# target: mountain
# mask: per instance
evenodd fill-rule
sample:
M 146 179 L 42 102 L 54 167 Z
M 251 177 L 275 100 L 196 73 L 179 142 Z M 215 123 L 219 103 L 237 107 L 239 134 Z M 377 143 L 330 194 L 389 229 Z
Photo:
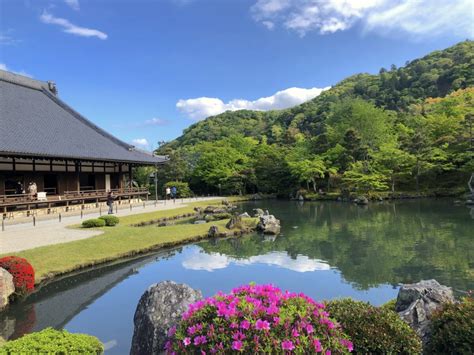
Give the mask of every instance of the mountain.
M 189 182 L 194 191 L 206 193 L 213 192 L 241 193 L 254 191 L 286 193 L 301 189 L 315 193 L 321 189 L 329 191 L 368 193 L 375 191 L 461 189 L 474 169 L 474 41 L 464 41 L 452 47 L 409 62 L 402 68 L 381 69 L 377 75 L 357 74 L 342 81 L 312 100 L 292 108 L 276 111 L 229 111 L 198 122 L 187 128 L 179 138 L 161 146 L 157 153 L 170 155 L 171 161 L 160 173 L 159 181 L 164 183 L 172 180 Z
M 314 99 L 290 109 L 266 112 L 245 110 L 235 111 L 228 111 L 196 123 L 184 130 L 182 136 L 173 141 L 168 143 L 168 147 L 174 149 L 182 146 L 193 145 L 205 141 L 214 141 L 237 134 L 259 138 L 263 135 L 267 136 L 270 142 L 274 141 L 274 137 L 280 130 L 297 129 L 305 134 L 313 135 L 321 132 L 321 123 L 330 116 L 335 103 L 347 98 L 359 98 L 372 102 L 375 106 L 400 112 L 406 111 L 410 105 L 421 102 L 428 97 L 443 97 L 456 90 L 474 86 L 474 41 L 464 41 L 447 49 L 433 52 L 422 58 L 407 62 L 404 67 L 397 68 L 393 65 L 389 70 L 382 68 L 378 75 L 364 74 L 358 74 L 350 77 L 340 82 Z

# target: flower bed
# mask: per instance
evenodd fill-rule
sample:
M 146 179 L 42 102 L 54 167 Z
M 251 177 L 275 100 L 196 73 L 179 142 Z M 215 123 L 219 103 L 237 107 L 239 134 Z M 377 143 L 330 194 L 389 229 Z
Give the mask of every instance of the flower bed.
M 271 285 L 247 285 L 236 288 L 229 294 L 219 293 L 215 296 L 197 302 L 191 305 L 178 326 L 171 328 L 169 334 L 170 338 L 165 347 L 167 354 L 191 354 L 204 352 L 221 354 L 236 351 L 246 353 L 319 353 L 349 353 L 352 349 L 352 344 L 348 338 L 334 322 L 330 319 L 324 304 L 316 302 L 302 293 L 298 294 L 285 292 Z
M 18 295 L 22 295 L 27 293 L 31 293 L 34 289 L 35 279 L 35 273 L 34 269 L 30 263 L 25 259 L 20 257 L 14 256 L 9 256 L 0 258 L 0 267 L 6 270 L 13 276 L 13 280 L 15 288 L 15 293 Z

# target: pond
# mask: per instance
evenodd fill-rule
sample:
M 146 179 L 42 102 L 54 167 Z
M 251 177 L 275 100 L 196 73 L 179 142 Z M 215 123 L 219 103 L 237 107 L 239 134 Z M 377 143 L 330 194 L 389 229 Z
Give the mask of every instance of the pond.
M 303 292 L 318 300 L 342 297 L 351 297 L 378 305 L 396 297 L 400 284 L 433 278 L 457 290 L 474 289 L 474 213 L 464 206 L 455 206 L 452 200 L 421 200 L 374 203 L 364 207 L 334 202 L 305 202 L 267 200 L 241 204 L 238 209 L 251 212 L 253 208 L 267 209 L 282 221 L 282 235 L 271 237 L 255 234 L 233 239 L 206 241 L 107 266 L 49 284 L 24 302 L 13 305 L 7 312 L 0 314 L 0 335 L 6 338 L 13 338 L 51 326 L 95 335 L 105 342 L 108 354 L 125 354 L 129 352 L 133 328 L 133 316 L 138 300 L 148 286 L 165 279 L 185 283 L 202 290 L 207 297 L 220 290 L 227 291 L 238 285 L 251 282 L 272 283 L 283 289 Z

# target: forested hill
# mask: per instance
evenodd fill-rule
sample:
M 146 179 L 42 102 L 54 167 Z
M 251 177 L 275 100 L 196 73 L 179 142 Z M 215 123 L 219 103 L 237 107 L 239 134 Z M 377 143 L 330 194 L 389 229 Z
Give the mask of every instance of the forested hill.
M 371 102 L 377 107 L 399 111 L 406 111 L 411 104 L 418 103 L 429 97 L 443 97 L 449 93 L 459 89 L 474 86 L 474 41 L 465 41 L 447 49 L 433 52 L 422 58 L 407 62 L 404 67 L 397 68 L 393 65 L 390 69 L 381 68 L 378 75 L 364 74 L 358 74 L 345 79 L 314 99 L 290 109 L 266 112 L 243 110 L 224 113 L 216 116 L 210 117 L 191 126 L 184 131 L 182 136 L 169 143 L 170 149 L 185 145 L 192 145 L 205 141 L 213 141 L 237 134 L 260 138 L 265 135 L 270 143 L 279 139 L 282 134 L 290 137 L 299 132 L 306 134 L 313 135 L 321 133 L 321 125 L 331 114 L 338 102 L 348 98 L 360 98 Z
M 160 172 L 159 182 L 184 181 L 189 183 L 194 191 L 207 193 L 221 191 L 226 193 L 267 192 L 288 193 L 300 189 L 310 190 L 367 192 L 389 190 L 405 190 L 464 189 L 469 175 L 474 171 L 473 145 L 474 119 L 474 41 L 465 41 L 447 49 L 434 52 L 420 59 L 411 61 L 401 68 L 381 69 L 378 75 L 360 74 L 347 78 L 312 100 L 290 109 L 264 112 L 247 110 L 228 112 L 208 118 L 189 127 L 180 138 L 159 147 L 159 153 L 170 155 L 171 161 Z

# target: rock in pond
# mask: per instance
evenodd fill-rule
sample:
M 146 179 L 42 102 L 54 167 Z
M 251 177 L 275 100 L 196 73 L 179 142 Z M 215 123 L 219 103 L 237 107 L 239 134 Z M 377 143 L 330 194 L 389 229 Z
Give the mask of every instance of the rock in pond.
M 444 304 L 456 302 L 451 288 L 440 284 L 435 280 L 423 280 L 414 284 L 407 284 L 402 286 L 399 291 L 396 304 L 396 310 L 402 319 L 406 321 L 420 336 L 425 345 L 430 338 L 429 327 L 433 313 L 443 308 Z
M 260 216 L 260 220 L 258 224 L 257 225 L 257 230 L 262 232 L 265 234 L 279 234 L 280 232 L 280 221 L 277 219 L 272 215 L 262 215 L 264 216 Z
M 0 310 L 7 306 L 9 302 L 9 298 L 15 291 L 15 289 L 12 275 L 6 270 L 2 268 L 0 268 Z
M 264 215 L 264 211 L 262 209 L 258 208 L 254 209 L 253 208 L 254 216 L 255 217 L 259 217 Z
M 208 237 L 214 238 L 220 236 L 220 234 L 219 230 L 217 226 L 214 225 L 210 227 L 208 233 Z
M 236 215 L 234 215 L 234 217 L 233 215 L 227 224 L 226 223 L 226 227 L 227 229 L 240 228 L 242 225 L 242 219 L 240 216 Z
M 168 330 L 179 322 L 183 313 L 187 310 L 189 305 L 202 298 L 202 293 L 184 284 L 180 284 L 170 281 L 166 281 L 150 286 L 140 299 L 134 317 L 134 331 L 130 355 L 144 355 L 159 354 L 164 351 L 164 347 L 167 337 Z
M 365 196 L 360 196 L 358 197 L 354 200 L 354 204 L 355 203 L 359 205 L 368 205 L 369 201 L 368 200 Z
M 239 217 L 244 218 L 250 218 L 251 216 L 246 212 L 245 212 L 241 214 L 240 213 Z

